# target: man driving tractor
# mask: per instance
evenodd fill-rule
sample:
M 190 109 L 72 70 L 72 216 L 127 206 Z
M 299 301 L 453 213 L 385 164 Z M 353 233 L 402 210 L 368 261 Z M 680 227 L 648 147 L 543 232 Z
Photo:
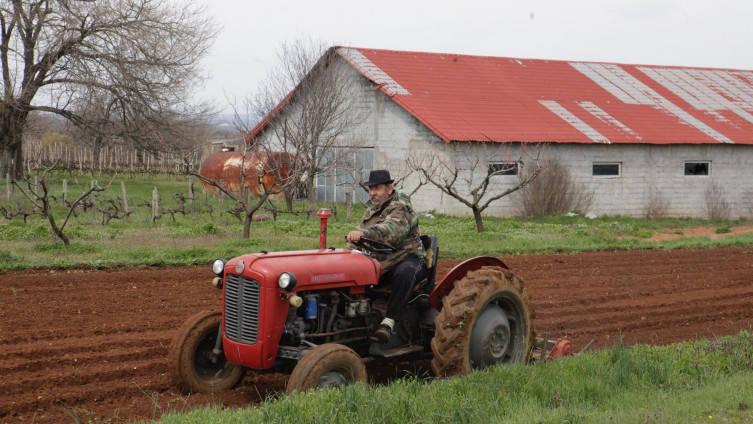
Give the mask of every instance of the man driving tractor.
M 401 319 L 401 314 L 407 303 L 415 283 L 425 278 L 427 270 L 425 262 L 426 253 L 421 242 L 417 215 L 413 210 L 409 199 L 398 195 L 393 186 L 393 182 L 387 170 L 373 170 L 364 184 L 368 189 L 371 206 L 367 208 L 361 222 L 356 230 L 350 232 L 346 238 L 349 243 L 360 241 L 364 237 L 391 245 L 397 250 L 393 253 L 375 253 L 371 255 L 381 263 L 380 285 L 391 284 L 386 313 L 375 334 L 376 338 L 383 343 L 389 342 L 396 322 Z
M 246 370 L 292 370 L 285 389 L 289 394 L 317 387 L 335 387 L 367 381 L 366 359 L 398 359 L 422 352 L 433 354 L 432 368 L 437 376 L 460 375 L 497 364 L 514 364 L 529 360 L 534 339 L 533 324 L 534 311 L 522 279 L 511 272 L 501 259 L 489 256 L 471 258 L 459 264 L 437 283 L 434 278 L 438 241 L 435 235 L 419 236 L 418 219 L 408 199 L 395 192 L 390 174 L 385 170 L 372 171 L 366 183 L 371 201 L 361 223 L 345 238 L 363 253 L 322 247 L 316 250 L 248 253 L 228 260 L 218 258 L 212 265 L 212 285 L 222 291 L 223 308 L 198 312 L 187 319 L 174 335 L 169 348 L 169 368 L 175 380 L 186 389 L 201 393 L 217 393 L 232 388 L 241 381 Z M 320 233 L 320 246 L 326 246 L 326 225 L 323 218 Z M 424 284 L 414 292 L 415 284 Z M 382 284 L 376 291 L 368 289 Z

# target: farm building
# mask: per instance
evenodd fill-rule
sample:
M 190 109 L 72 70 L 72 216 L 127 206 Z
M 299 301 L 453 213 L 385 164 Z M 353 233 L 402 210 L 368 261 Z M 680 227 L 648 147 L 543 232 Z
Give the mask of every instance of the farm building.
M 503 166 L 508 172 L 491 177 L 494 191 L 513 187 L 524 170 L 536 158 L 559 162 L 593 197 L 588 212 L 596 214 L 643 216 L 651 206 L 661 202 L 670 216 L 708 217 L 711 202 L 722 206 L 730 217 L 749 217 L 753 211 L 753 71 L 506 58 L 339 47 L 333 47 L 326 55 L 333 57 L 331 67 L 347 74 L 351 94 L 364 118 L 338 141 L 342 149 L 349 149 L 363 173 L 384 167 L 398 176 L 408 175 L 402 183 L 403 190 L 410 191 L 421 183 L 419 172 L 410 173 L 406 158 L 431 157 L 439 161 L 471 163 L 469 157 L 481 157 L 476 174 L 486 175 L 486 168 Z M 470 209 L 428 183 L 413 193 L 413 205 L 419 210 L 458 215 L 470 215 Z M 351 179 L 343 169 L 334 169 L 316 177 L 319 201 L 342 201 Z M 499 217 L 519 214 L 518 191 L 493 203 L 484 213 Z M 270 115 L 252 130 L 252 135 L 263 137 L 272 135 L 276 117 Z M 294 102 L 280 107 L 295 108 Z

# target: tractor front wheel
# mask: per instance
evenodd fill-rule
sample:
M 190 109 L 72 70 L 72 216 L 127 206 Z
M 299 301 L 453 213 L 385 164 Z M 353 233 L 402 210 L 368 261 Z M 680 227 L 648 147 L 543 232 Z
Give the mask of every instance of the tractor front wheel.
M 287 383 L 286 392 L 291 395 L 294 391 L 302 392 L 313 388 L 330 387 L 339 387 L 360 382 L 367 383 L 367 372 L 364 363 L 356 352 L 344 345 L 332 343 L 328 343 L 315 347 L 305 354 L 296 365 Z
M 437 376 L 450 376 L 467 374 L 476 369 L 482 369 L 498 363 L 510 364 L 525 362 L 529 359 L 533 340 L 533 319 L 535 315 L 522 280 L 510 271 L 497 267 L 485 267 L 469 272 L 464 278 L 456 282 L 451 292 L 442 299 L 442 308 L 435 320 L 436 333 L 431 343 L 433 353 L 432 368 Z
M 169 349 L 169 365 L 172 376 L 181 386 L 193 392 L 204 393 L 212 393 L 230 389 L 240 382 L 246 372 L 244 368 L 228 362 L 222 352 L 218 355 L 213 354 L 221 323 L 221 312 L 203 311 L 188 319 L 180 328 L 174 336 Z

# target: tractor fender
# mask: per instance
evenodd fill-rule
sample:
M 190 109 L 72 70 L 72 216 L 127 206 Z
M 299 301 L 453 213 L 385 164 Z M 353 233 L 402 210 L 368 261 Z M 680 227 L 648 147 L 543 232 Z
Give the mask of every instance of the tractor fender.
M 452 290 L 456 282 L 464 277 L 468 272 L 476 270 L 486 266 L 500 267 L 506 269 L 510 269 L 503 261 L 495 257 L 485 256 L 479 256 L 467 260 L 460 263 L 447 273 L 431 292 L 429 299 L 430 304 L 439 312 L 442 308 L 442 298 L 449 294 Z

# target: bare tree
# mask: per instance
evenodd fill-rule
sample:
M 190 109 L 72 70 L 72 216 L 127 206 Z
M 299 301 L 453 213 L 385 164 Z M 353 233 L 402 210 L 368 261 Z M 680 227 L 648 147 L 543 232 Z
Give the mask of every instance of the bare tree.
M 34 170 L 38 177 L 35 183 L 31 183 L 31 171 L 21 179 L 26 185 L 26 190 L 16 181 L 13 182 L 20 190 L 31 202 L 34 207 L 40 211 L 41 215 L 47 219 L 54 234 L 63 241 L 66 246 L 70 245 L 70 241 L 63 231 L 78 204 L 86 199 L 91 193 L 103 191 L 109 188 L 112 182 L 117 174 L 115 174 L 106 186 L 102 188 L 95 180 L 90 189 L 89 189 L 68 205 L 68 210 L 63 220 L 59 225 L 52 212 L 52 202 L 47 181 L 49 172 L 56 168 L 59 162 L 59 159 L 48 166 L 40 165 Z
M 119 107 L 118 101 L 107 93 L 94 90 L 89 90 L 86 97 L 82 96 L 74 100 L 72 108 L 79 118 L 73 122 L 77 139 L 92 150 L 92 173 L 95 172 L 96 164 L 100 162 L 100 153 L 104 147 L 113 143 L 121 131 L 116 118 L 112 118 Z
M 255 96 L 246 98 L 251 110 L 258 116 L 263 116 L 261 123 L 248 132 L 250 138 L 274 141 L 280 150 L 294 152 L 300 159 L 302 177 L 305 181 L 312 210 L 315 208 L 316 196 L 315 176 L 338 163 L 338 158 L 333 158 L 335 147 L 347 145 L 344 138 L 364 120 L 367 112 L 354 94 L 352 80 L 347 77 L 347 68 L 337 53 L 336 47 L 326 49 L 324 43 L 308 40 L 300 40 L 292 44 L 283 44 L 279 53 L 276 66 L 271 70 Z
M 189 167 L 185 167 L 187 175 L 192 175 L 215 188 L 236 202 L 237 206 L 232 213 L 243 216 L 244 227 L 243 238 L 249 238 L 251 223 L 255 214 L 271 196 L 283 193 L 296 182 L 300 174 L 300 162 L 301 158 L 283 151 L 273 151 L 266 145 L 260 143 L 244 144 L 244 149 L 242 153 L 240 170 L 241 174 L 239 191 L 230 190 L 215 180 L 202 175 Z M 252 197 L 249 186 L 252 181 L 259 188 L 259 192 Z M 187 166 L 188 160 L 184 159 Z
M 115 108 L 109 117 L 120 124 L 120 130 L 126 130 L 142 148 L 153 149 L 149 133 L 157 123 L 184 111 L 192 90 L 201 79 L 198 63 L 216 37 L 217 30 L 202 8 L 195 6 L 188 1 L 180 5 L 168 0 L 5 0 L 0 3 L 0 63 L 2 67 L 3 95 L 0 104 L 0 149 L 5 159 L 13 161 L 16 176 L 22 172 L 22 141 L 29 114 L 33 111 L 43 111 L 59 115 L 77 125 L 86 125 L 87 120 L 77 105 L 92 98 L 94 93 L 102 94 Z
M 440 153 L 436 149 L 422 157 L 408 156 L 407 163 L 411 169 L 420 173 L 425 180 L 460 202 L 472 210 L 478 232 L 484 232 L 482 214 L 491 203 L 519 190 L 535 179 L 542 170 L 539 161 L 540 147 L 535 147 L 535 156 L 529 155 L 528 148 L 525 144 L 521 145 L 519 156 L 513 158 L 510 144 L 481 142 L 476 148 L 468 142 L 450 144 L 450 152 Z M 502 175 L 517 175 L 512 186 L 508 184 L 505 190 L 500 189 Z M 533 168 L 531 173 L 525 175 L 519 171 L 522 166 Z
M 365 170 L 363 161 L 349 159 L 341 156 L 342 163 L 338 165 L 338 171 L 346 174 L 344 182 L 339 184 L 354 192 L 360 194 L 359 191 L 364 194 L 356 196 L 356 200 L 365 206 L 369 202 L 368 189 L 365 185 L 365 180 L 368 176 Z M 417 180 L 408 178 L 414 173 L 407 161 L 400 164 L 395 164 L 391 165 L 390 170 L 391 176 L 394 180 L 394 187 L 409 198 L 413 196 L 420 188 L 428 183 L 422 174 L 419 173 Z
M 212 112 L 207 109 L 196 109 L 189 114 L 181 116 L 166 117 L 150 128 L 151 132 L 147 136 L 153 140 L 150 144 L 157 147 L 161 151 L 168 151 L 172 154 L 177 156 L 193 170 L 199 166 L 205 142 L 210 136 L 210 123 Z

